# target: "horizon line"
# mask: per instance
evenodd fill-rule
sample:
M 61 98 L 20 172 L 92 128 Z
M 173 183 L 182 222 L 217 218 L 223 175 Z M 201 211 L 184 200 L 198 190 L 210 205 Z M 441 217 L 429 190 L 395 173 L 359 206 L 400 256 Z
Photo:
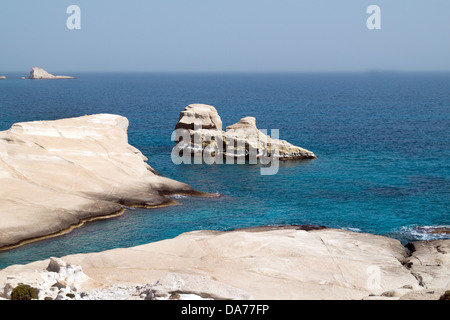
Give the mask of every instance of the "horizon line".
M 138 73 L 143 74 L 147 73 L 164 74 L 328 74 L 332 73 L 336 74 L 341 73 L 350 73 L 354 74 L 361 73 L 450 73 L 450 70 L 392 70 L 386 69 L 350 70 L 311 71 L 302 71 L 298 70 L 294 71 L 258 71 L 225 71 L 221 70 L 207 71 L 169 71 L 135 70 L 120 70 L 116 71 L 104 70 L 74 71 L 76 70 L 57 71 L 49 71 L 43 67 L 43 69 L 52 74 L 73 73 Z M 0 76 L 9 73 L 23 73 L 23 71 L 8 71 L 0 72 Z M 29 72 L 25 72 L 25 76 L 29 74 Z

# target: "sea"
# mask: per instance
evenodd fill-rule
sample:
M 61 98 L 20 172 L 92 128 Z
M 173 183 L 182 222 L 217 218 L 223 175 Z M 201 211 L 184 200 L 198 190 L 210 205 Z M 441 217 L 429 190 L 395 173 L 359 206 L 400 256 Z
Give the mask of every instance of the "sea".
M 174 196 L 180 205 L 151 209 L 128 208 L 120 217 L 88 223 L 68 234 L 26 245 L 0 253 L 0 269 L 13 264 L 22 264 L 54 257 L 134 246 L 176 237 L 182 233 L 197 230 L 225 230 L 270 225 L 316 225 L 382 235 L 398 239 L 404 244 L 411 241 L 449 238 L 449 234 L 428 232 L 435 227 L 450 228 L 450 73 L 391 72 L 373 71 L 357 73 L 69 73 L 78 78 L 73 80 L 20 80 L 24 73 L 6 74 L 7 80 L 0 80 L 0 131 L 7 130 L 16 122 L 66 118 L 101 113 L 119 114 L 129 119 L 129 143 L 143 152 L 151 166 L 161 175 L 187 183 L 199 191 L 221 194 L 216 198 Z M 278 129 L 280 138 L 315 153 L 318 158 L 311 160 L 293 160 L 282 162 L 276 175 L 262 175 L 259 164 L 174 164 L 170 157 L 174 145 L 171 136 L 180 113 L 186 106 L 195 103 L 210 104 L 216 107 L 225 127 L 235 123 L 245 116 L 254 116 L 259 129 Z

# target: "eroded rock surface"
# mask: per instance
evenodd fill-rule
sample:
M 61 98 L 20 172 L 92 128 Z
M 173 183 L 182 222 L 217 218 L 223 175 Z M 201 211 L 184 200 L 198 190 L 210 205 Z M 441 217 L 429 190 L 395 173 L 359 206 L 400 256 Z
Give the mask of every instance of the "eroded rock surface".
M 404 264 L 411 258 L 409 251 L 397 240 L 377 235 L 325 228 L 295 227 L 270 227 L 243 229 L 228 232 L 206 231 L 196 231 L 183 234 L 175 238 L 131 248 L 122 248 L 96 253 L 80 254 L 63 257 L 64 265 L 79 266 L 87 278 L 76 290 L 80 294 L 74 298 L 87 299 L 252 299 L 337 299 L 341 300 L 362 299 L 380 300 L 415 299 L 436 299 L 448 289 L 449 252 L 439 253 L 442 269 L 437 278 L 434 268 L 427 269 L 427 264 L 423 264 L 420 273 L 423 279 L 433 278 L 425 287 L 411 269 Z M 12 266 L 0 271 L 0 289 L 8 285 L 12 277 L 32 280 L 42 273 L 48 273 L 49 259 L 22 266 Z M 423 243 L 423 252 L 434 251 L 435 244 Z M 449 239 L 438 244 L 441 248 L 448 247 Z
M 0 132 L 0 228 L 0 247 L 17 244 L 26 240 L 51 235 L 78 225 L 84 221 L 116 214 L 126 206 L 153 207 L 163 205 L 176 204 L 166 195 L 177 194 L 206 195 L 192 189 L 189 185 L 158 175 L 147 163 L 147 158 L 137 149 L 129 144 L 127 135 L 128 121 L 125 117 L 108 113 L 53 121 L 39 121 L 14 124 L 9 130 Z
M 274 132 L 263 132 L 257 128 L 255 117 L 244 117 L 237 123 L 230 126 L 226 127 L 226 131 L 222 131 L 222 121 L 215 107 L 209 105 L 197 104 L 193 104 L 186 107 L 180 114 L 179 120 L 174 129 L 183 130 L 188 135 L 183 135 L 183 131 L 180 131 L 174 139 L 176 143 L 183 142 L 184 151 L 193 156 L 201 156 L 205 154 L 219 158 L 225 158 L 229 157 L 237 159 L 244 158 L 256 161 L 265 157 L 275 157 L 280 160 L 307 159 L 312 159 L 316 158 L 314 153 L 305 149 L 295 146 L 284 140 L 280 140 L 278 136 L 274 138 L 268 135 Z
M 450 288 L 450 240 L 435 240 L 433 241 L 419 241 L 408 244 L 408 247 L 411 251 L 411 255 L 404 261 L 405 265 L 418 280 L 421 285 L 426 289 L 439 288 L 443 289 Z

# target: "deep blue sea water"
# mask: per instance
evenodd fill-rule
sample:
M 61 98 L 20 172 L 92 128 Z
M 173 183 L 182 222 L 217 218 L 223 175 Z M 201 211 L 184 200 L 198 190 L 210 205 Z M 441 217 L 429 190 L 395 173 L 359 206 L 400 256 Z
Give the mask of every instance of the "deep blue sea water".
M 55 256 L 133 246 L 174 237 L 184 232 L 202 229 L 227 230 L 252 226 L 290 224 L 314 224 L 391 236 L 404 242 L 439 237 L 419 231 L 418 227 L 450 226 L 450 73 L 397 73 L 369 72 L 363 73 L 310 74 L 93 74 L 73 74 L 77 80 L 35 81 L 18 79 L 24 74 L 5 74 L 9 78 L 0 81 L 0 130 L 7 130 L 15 122 L 65 118 L 97 113 L 111 113 L 123 115 L 129 119 L 129 142 L 146 154 L 150 165 L 162 175 L 190 184 L 199 191 L 221 193 L 222 197 L 213 199 L 181 197 L 176 198 L 183 205 L 164 208 L 127 210 L 121 217 L 89 223 L 66 235 L 30 244 L 0 254 L 0 268 L 13 264 L 20 264 Z M 217 108 L 225 127 L 246 116 L 255 116 L 260 129 L 279 129 L 281 138 L 312 151 L 319 157 L 314 160 L 283 162 L 277 175 L 261 176 L 258 165 L 173 165 L 170 155 L 173 145 L 171 134 L 182 110 L 190 103 L 211 104 Z

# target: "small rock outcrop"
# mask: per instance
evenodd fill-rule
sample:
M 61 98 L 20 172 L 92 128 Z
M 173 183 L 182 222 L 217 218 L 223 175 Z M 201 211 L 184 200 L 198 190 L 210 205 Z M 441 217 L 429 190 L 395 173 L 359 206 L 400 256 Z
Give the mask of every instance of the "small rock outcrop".
M 6 79 L 6 76 L 0 76 L 0 80 Z
M 295 146 L 284 140 L 277 139 L 273 139 L 269 136 L 259 130 L 256 125 L 256 119 L 253 117 L 244 117 L 237 123 L 226 128 L 225 136 L 230 141 L 229 145 L 231 146 L 232 154 L 238 154 L 247 153 L 253 149 L 258 153 L 266 151 L 267 153 L 272 154 L 273 150 L 277 150 L 279 159 L 282 160 L 305 159 L 312 159 L 317 157 L 311 151 Z M 244 146 L 245 149 L 239 149 L 239 145 Z M 245 143 L 238 143 L 242 141 Z
M 177 132 L 175 138 L 173 139 L 176 143 L 183 142 L 183 151 L 195 156 L 206 154 L 218 157 L 246 158 L 247 159 L 260 159 L 265 156 L 271 156 L 276 157 L 280 160 L 307 159 L 312 159 L 316 158 L 314 153 L 305 149 L 293 145 L 287 141 L 272 137 L 258 129 L 256 125 L 256 119 L 253 117 L 244 117 L 237 123 L 230 126 L 226 127 L 226 131 L 222 131 L 222 121 L 215 107 L 209 105 L 199 104 L 190 104 L 181 112 L 179 119 L 175 127 L 176 130 L 184 130 L 188 133 L 184 136 L 182 131 Z
M 52 257 L 46 270 L 41 270 L 32 274 L 23 273 L 19 273 L 13 276 L 9 276 L 6 281 L 0 287 L 0 296 L 7 299 L 15 300 L 14 293 L 15 289 L 21 286 L 25 286 L 31 288 L 36 294 L 35 299 L 42 300 L 46 299 L 57 300 L 68 300 L 76 297 L 80 298 L 78 291 L 92 286 L 96 287 L 98 285 L 85 274 L 80 266 L 68 264 L 61 259 Z
M 49 73 L 43 69 L 39 67 L 32 67 L 30 72 L 29 79 L 46 79 L 50 80 L 55 79 L 76 79 L 75 77 L 67 76 L 59 76 L 61 75 L 56 76 Z
M 222 121 L 215 107 L 207 105 L 201 104 L 192 104 L 187 106 L 184 110 L 180 112 L 179 120 L 174 129 L 185 129 L 194 130 L 200 125 L 202 129 L 222 131 Z
M 418 280 L 424 288 L 445 288 L 450 289 L 450 240 L 429 240 L 427 241 L 419 241 L 411 243 L 407 245 L 411 253 L 409 257 L 404 262 L 405 265 Z

